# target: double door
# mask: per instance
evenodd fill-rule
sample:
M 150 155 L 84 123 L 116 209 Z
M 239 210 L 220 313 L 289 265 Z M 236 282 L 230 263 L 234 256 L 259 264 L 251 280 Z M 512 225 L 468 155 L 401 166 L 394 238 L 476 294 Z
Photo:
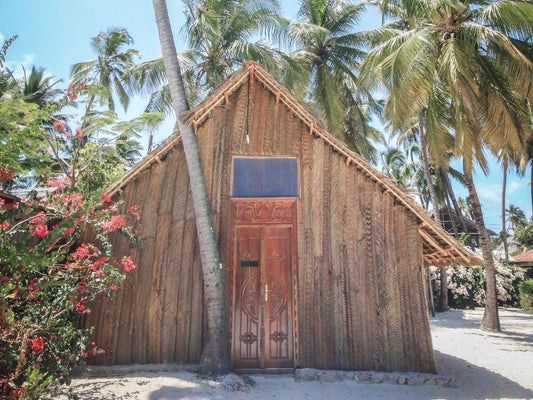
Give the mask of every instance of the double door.
M 235 224 L 233 228 L 234 236 L 233 256 L 234 284 L 232 357 L 233 367 L 237 369 L 278 368 L 291 368 L 294 364 L 293 303 L 293 252 L 294 228 L 292 223 L 276 223 L 272 221 L 258 225 L 255 219 L 253 224 Z M 266 209 L 272 211 L 272 207 Z

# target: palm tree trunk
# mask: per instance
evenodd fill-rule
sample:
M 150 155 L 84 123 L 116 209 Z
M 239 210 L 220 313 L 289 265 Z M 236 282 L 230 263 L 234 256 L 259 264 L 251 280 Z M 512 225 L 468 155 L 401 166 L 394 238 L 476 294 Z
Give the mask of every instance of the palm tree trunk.
M 530 180 L 530 192 L 531 198 L 532 212 L 533 214 L 533 159 L 531 162 Z
M 450 202 L 451 196 L 450 192 L 450 188 L 447 183 L 447 171 L 445 171 L 441 168 L 439 168 L 439 174 L 441 178 L 442 189 L 444 196 L 445 202 L 450 214 L 450 222 L 451 222 L 455 238 L 459 240 L 460 234 L 454 217 L 452 214 L 452 208 Z
M 180 113 L 188 109 L 188 105 L 181 77 L 180 69 L 165 0 L 153 0 L 153 4 L 162 52 L 174 109 L 182 139 L 187 162 L 198 236 L 203 276 L 204 306 L 206 318 L 206 335 L 203 348 L 202 359 L 202 373 L 209 375 L 223 375 L 229 373 L 228 353 L 227 349 L 228 339 L 226 306 L 217 245 L 205 179 L 195 134 L 190 126 L 182 124 L 179 118 Z
M 431 173 L 427 150 L 426 134 L 423 117 L 423 111 L 420 111 L 418 117 L 418 122 L 420 141 L 420 153 L 423 163 L 425 176 L 429 191 L 432 204 L 432 208 L 433 218 L 440 223 L 439 216 L 439 210 L 438 201 Z M 441 288 L 437 310 L 439 312 L 448 311 L 448 299 L 447 278 L 446 267 L 440 267 L 441 284 Z
M 503 159 L 503 171 L 502 194 L 502 212 L 501 216 L 502 220 L 502 238 L 504 249 L 505 259 L 506 264 L 509 262 L 508 241 L 508 236 L 506 228 L 506 187 L 507 177 L 508 163 L 507 159 Z
M 484 313 L 481 324 L 481 329 L 492 332 L 496 332 L 500 331 L 500 325 L 498 313 L 495 268 L 489 234 L 485 228 L 484 219 L 481 206 L 473 180 L 472 173 L 466 162 L 463 159 L 463 167 L 465 179 L 469 194 L 473 213 L 485 265 L 484 274 L 486 287 L 485 288 L 486 296 Z
M 420 141 L 420 155 L 422 159 L 424 170 L 426 180 L 430 194 L 432 204 L 432 208 L 433 218 L 437 221 L 439 221 L 439 212 L 438 201 L 431 173 L 427 150 L 427 146 L 425 129 L 423 117 L 423 111 L 420 111 L 418 118 L 418 122 Z

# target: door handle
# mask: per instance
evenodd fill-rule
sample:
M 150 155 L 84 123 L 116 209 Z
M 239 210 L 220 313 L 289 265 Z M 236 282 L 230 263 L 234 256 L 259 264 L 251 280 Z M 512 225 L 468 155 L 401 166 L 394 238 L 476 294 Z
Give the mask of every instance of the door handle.
M 268 292 L 272 291 L 272 289 L 268 289 L 268 285 L 266 283 L 265 286 L 265 302 L 268 301 Z

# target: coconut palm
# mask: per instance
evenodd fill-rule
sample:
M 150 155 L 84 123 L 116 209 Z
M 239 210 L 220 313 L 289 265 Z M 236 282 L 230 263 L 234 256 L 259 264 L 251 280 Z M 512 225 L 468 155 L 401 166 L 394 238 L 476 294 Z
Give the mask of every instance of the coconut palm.
M 301 0 L 298 16 L 299 22 L 292 24 L 288 32 L 298 49 L 290 54 L 302 67 L 299 84 L 306 88 L 304 100 L 310 100 L 312 109 L 320 114 L 327 124 L 329 130 L 355 150 L 372 160 L 376 159 L 377 153 L 369 141 L 377 137 L 368 124 L 370 111 L 377 108 L 368 90 L 358 81 L 357 68 L 366 54 L 364 35 L 355 31 L 356 24 L 360 21 L 365 9 L 364 4 L 352 5 L 348 0 Z
M 506 210 L 507 216 L 508 214 L 507 221 L 509 223 L 510 227 L 513 231 L 517 229 L 517 227 L 525 225 L 528 223 L 527 219 L 523 210 L 522 211 L 519 207 L 509 203 L 509 207 Z
M 275 0 L 183 0 L 186 22 L 181 31 L 187 42 L 189 49 L 178 55 L 187 97 L 190 104 L 196 105 L 211 91 L 228 78 L 230 74 L 239 69 L 244 61 L 251 60 L 258 61 L 275 75 L 279 75 L 282 56 L 268 41 L 258 40 L 256 36 L 261 35 L 271 42 L 284 37 L 288 21 L 279 15 L 279 3 Z M 162 58 L 137 64 L 130 70 L 135 88 L 150 95 L 147 111 L 155 111 L 167 114 L 172 110 L 172 105 Z
M 211 210 L 196 137 L 190 125 L 185 125 L 177 118 L 178 127 L 182 137 L 182 141 L 187 163 L 201 257 L 203 275 L 204 303 L 207 321 L 206 325 L 207 333 L 204 343 L 202 358 L 202 368 L 204 373 L 211 375 L 219 375 L 226 374 L 229 370 L 227 346 L 228 342 L 226 325 L 227 318 L 225 306 L 225 302 L 216 237 L 211 214 Z M 180 66 L 178 60 L 165 0 L 152 0 L 158 29 L 163 58 L 174 110 L 176 116 L 189 108 L 180 72 Z
M 60 81 L 52 82 L 53 78 L 52 76 L 45 76 L 45 68 L 32 66 L 31 72 L 28 76 L 23 66 L 23 77 L 19 83 L 18 81 L 19 90 L 16 96 L 29 103 L 36 104 L 41 107 L 45 105 L 47 102 L 51 101 L 58 95 L 62 93 L 60 89 L 55 89 L 52 87 Z
M 455 0 L 398 0 L 386 2 L 398 5 L 421 3 L 413 24 L 406 31 L 405 26 L 385 26 L 375 33 L 382 41 L 368 56 L 364 66 L 386 85 L 390 92 L 384 112 L 395 122 L 407 116 L 421 115 L 425 123 L 427 144 L 433 160 L 438 163 L 443 163 L 442 155 L 450 148 L 463 159 L 463 170 L 479 235 L 485 266 L 487 291 L 485 311 L 481 325 L 482 329 L 496 331 L 500 330 L 497 306 L 495 271 L 490 241 L 472 176 L 475 161 L 487 173 L 487 162 L 483 151 L 487 148 L 496 153 L 505 143 L 514 151 L 522 152 L 529 123 L 526 106 L 526 90 L 531 87 L 533 65 L 527 55 L 533 54 L 530 39 L 532 35 L 533 6 L 529 0 L 517 1 L 477 1 L 466 2 Z
M 126 112 L 129 102 L 128 87 L 128 82 L 129 78 L 126 72 L 134 63 L 135 58 L 139 58 L 141 54 L 137 51 L 126 47 L 133 43 L 133 39 L 125 29 L 111 29 L 106 32 L 101 32 L 96 36 L 92 38 L 90 44 L 97 57 L 96 59 L 84 61 L 73 65 L 71 68 L 71 78 L 74 83 L 82 83 L 86 85 L 98 86 L 100 90 L 92 95 L 87 104 L 86 114 L 92 109 L 97 98 L 101 103 L 106 104 L 109 110 L 115 111 L 115 102 L 113 98 L 113 91 L 117 94 L 120 102 Z
M 191 67 L 186 71 L 198 88 L 213 89 L 219 85 L 246 60 L 257 60 L 269 70 L 274 72 L 279 66 L 279 54 L 266 42 L 261 39 L 257 41 L 257 34 L 271 40 L 281 33 L 287 24 L 287 20 L 279 15 L 279 3 L 275 0 L 183 0 L 186 16 L 186 23 L 182 30 L 190 49 L 181 55 L 191 60 Z
M 383 174 L 388 177 L 395 181 L 399 186 L 406 187 L 407 185 L 405 173 L 406 162 L 405 157 L 401 150 L 397 148 L 388 148 L 381 152 L 382 170 Z

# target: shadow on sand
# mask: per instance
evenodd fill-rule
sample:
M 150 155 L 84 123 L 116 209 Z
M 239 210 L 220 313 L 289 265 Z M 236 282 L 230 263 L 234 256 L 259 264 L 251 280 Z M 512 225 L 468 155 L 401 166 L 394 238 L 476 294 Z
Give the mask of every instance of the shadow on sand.
M 451 376 L 455 379 L 457 396 L 453 398 L 470 399 L 500 398 L 523 399 L 533 399 L 533 391 L 524 387 L 517 383 L 499 374 L 482 367 L 477 366 L 462 359 L 439 351 L 435 351 L 435 357 L 439 374 Z M 467 371 L 466 373 L 460 374 L 456 371 Z

